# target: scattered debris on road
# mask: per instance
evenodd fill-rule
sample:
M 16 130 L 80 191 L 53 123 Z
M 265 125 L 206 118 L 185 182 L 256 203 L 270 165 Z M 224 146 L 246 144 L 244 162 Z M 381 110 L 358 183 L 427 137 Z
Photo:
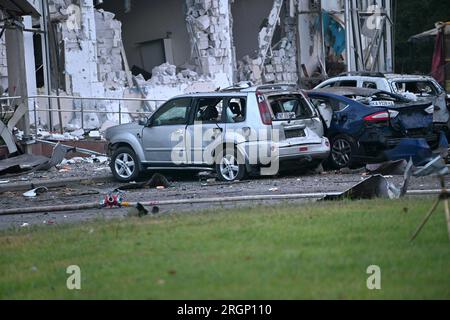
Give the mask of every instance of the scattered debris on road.
M 100 203 L 101 207 L 109 207 L 109 208 L 126 206 L 126 203 L 122 200 L 124 200 L 125 193 L 121 190 L 116 189 L 116 190 L 107 194 Z
M 143 189 L 150 188 L 163 189 L 171 187 L 170 183 L 164 175 L 157 173 L 155 173 L 150 180 L 143 182 L 138 183 L 136 182 L 131 182 L 125 185 L 120 186 L 118 189 L 123 190 Z
M 28 198 L 32 198 L 36 197 L 39 194 L 41 194 L 48 191 L 48 188 L 46 187 L 41 186 L 23 193 L 23 196 Z
M 373 174 L 380 174 L 385 176 L 388 175 L 403 175 L 407 166 L 407 161 L 403 159 L 399 159 L 401 160 L 391 161 L 387 161 L 382 163 L 374 164 L 370 164 L 366 165 L 366 169 L 368 173 Z
M 142 217 L 146 215 L 148 215 L 148 211 L 142 204 L 138 202 L 135 207 L 129 207 L 127 215 L 130 217 Z

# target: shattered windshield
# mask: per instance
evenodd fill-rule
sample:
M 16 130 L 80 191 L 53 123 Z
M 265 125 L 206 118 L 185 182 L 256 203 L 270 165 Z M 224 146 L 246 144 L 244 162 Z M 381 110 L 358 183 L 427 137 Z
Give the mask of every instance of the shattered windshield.
M 418 96 L 437 96 L 437 91 L 435 87 L 431 81 L 394 81 L 393 84 L 393 88 L 395 92 L 401 94 L 408 93 L 412 93 Z
M 314 117 L 314 113 L 310 106 L 304 98 L 301 95 L 295 94 L 293 95 L 284 95 L 270 96 L 268 99 L 273 113 L 276 120 L 301 119 Z

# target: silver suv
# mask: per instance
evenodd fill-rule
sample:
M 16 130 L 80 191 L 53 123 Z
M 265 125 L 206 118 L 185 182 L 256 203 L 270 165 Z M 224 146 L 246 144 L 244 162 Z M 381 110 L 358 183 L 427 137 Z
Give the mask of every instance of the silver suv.
M 125 124 L 109 128 L 104 135 L 107 141 L 108 153 L 111 157 L 110 167 L 115 178 L 123 182 L 135 180 L 145 170 L 162 170 L 166 169 L 189 170 L 215 170 L 219 179 L 225 181 L 242 180 L 246 174 L 255 174 L 273 175 L 278 173 L 280 162 L 290 161 L 299 166 L 315 167 L 328 157 L 330 149 L 328 139 L 323 136 L 324 131 L 322 123 L 316 111 L 304 94 L 291 85 L 266 85 L 242 89 L 235 87 L 212 93 L 201 93 L 184 95 L 173 98 L 165 103 L 145 122 Z

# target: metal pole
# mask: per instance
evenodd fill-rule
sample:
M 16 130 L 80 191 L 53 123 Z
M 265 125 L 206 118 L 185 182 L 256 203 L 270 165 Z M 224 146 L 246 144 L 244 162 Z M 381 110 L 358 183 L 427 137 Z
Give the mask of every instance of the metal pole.
M 121 118 L 122 114 L 121 110 L 122 112 L 121 104 L 119 100 L 119 125 L 123 124 L 122 123 L 122 119 Z
M 346 52 L 347 68 L 347 72 L 350 72 L 352 68 L 351 67 L 351 50 L 350 41 L 351 37 L 350 34 L 351 28 L 350 21 L 349 0 L 344 0 L 345 9 L 344 7 L 345 13 L 344 11 L 345 19 L 346 39 Z
M 85 130 L 84 129 L 84 106 L 82 102 L 81 104 L 81 129 Z
M 34 113 L 34 119 L 35 127 L 36 135 L 37 137 L 38 128 L 37 113 L 36 107 L 36 103 L 35 99 L 33 99 Z

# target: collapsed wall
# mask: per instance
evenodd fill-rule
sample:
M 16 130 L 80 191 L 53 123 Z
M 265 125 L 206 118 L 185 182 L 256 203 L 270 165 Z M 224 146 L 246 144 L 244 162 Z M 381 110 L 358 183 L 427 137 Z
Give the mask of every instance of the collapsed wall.
M 51 101 L 52 109 L 60 108 L 65 111 L 72 111 L 88 110 L 82 118 L 80 112 L 64 112 L 62 117 L 63 127 L 68 130 L 105 128 L 114 124 L 130 122 L 139 116 L 130 117 L 126 112 L 154 111 L 164 101 L 174 96 L 191 92 L 212 91 L 220 87 L 225 87 L 231 85 L 233 76 L 229 4 L 228 0 L 188 0 L 187 27 L 192 33 L 192 43 L 199 51 L 197 72 L 192 70 L 180 70 L 175 66 L 166 63 L 152 70 L 152 78 L 146 81 L 140 75 L 131 80 L 131 74 L 126 72 L 126 62 L 122 45 L 121 22 L 113 18 L 115 14 L 94 8 L 93 0 L 49 0 L 51 21 L 57 24 L 57 39 L 60 44 L 64 73 L 64 81 L 60 95 L 66 95 L 84 97 L 129 98 L 140 98 L 153 99 L 149 102 L 108 100 L 72 100 L 61 99 L 57 105 L 56 101 Z M 39 112 L 38 126 L 46 127 L 51 130 L 59 126 L 59 120 L 56 114 L 52 117 L 54 128 L 48 128 L 48 113 Z M 37 106 L 44 108 L 48 106 L 48 99 L 37 99 Z M 122 112 L 120 121 L 117 113 L 120 108 Z
M 125 87 L 128 76 L 123 67 L 122 52 L 123 45 L 121 31 L 122 26 L 121 22 L 115 19 L 113 13 L 102 10 L 94 10 L 97 39 L 98 73 L 99 80 L 104 83 L 106 87 Z
M 253 56 L 245 55 L 242 60 L 238 61 L 238 81 L 250 81 L 257 84 L 266 83 L 282 82 L 297 83 L 298 77 L 296 39 L 297 35 L 296 22 L 296 11 L 289 6 L 283 5 L 284 0 L 275 0 L 271 11 L 266 21 L 266 25 L 262 27 L 258 35 L 258 48 L 257 53 Z M 281 28 L 284 35 L 277 43 L 273 44 L 273 36 L 276 28 Z M 281 22 L 281 15 L 283 15 L 283 25 Z
M 211 91 L 229 86 L 236 80 L 250 80 L 256 83 L 267 82 L 297 82 L 296 49 L 296 18 L 287 18 L 283 20 L 284 37 L 277 44 L 272 44 L 273 30 L 278 26 L 282 0 L 275 0 L 267 24 L 259 34 L 259 52 L 255 58 L 247 57 L 239 63 L 239 72 L 236 72 L 235 53 L 232 30 L 231 0 L 185 0 L 186 8 L 186 27 L 190 37 L 192 49 L 192 60 L 185 65 L 194 65 L 194 70 L 182 69 L 167 63 L 154 68 L 150 79 L 146 81 L 142 76 L 132 77 L 127 68 L 122 42 L 121 23 L 115 19 L 113 13 L 96 9 L 92 0 L 49 0 L 50 14 L 51 21 L 57 26 L 56 31 L 62 74 L 62 82 L 58 94 L 83 97 L 132 98 L 145 98 L 153 100 L 145 103 L 138 101 L 62 99 L 58 102 L 52 99 L 51 108 L 64 110 L 61 117 L 63 127 L 68 130 L 105 128 L 119 122 L 124 123 L 137 119 L 137 114 L 130 116 L 126 112 L 152 112 L 164 101 L 174 96 L 186 93 Z M 38 112 L 38 126 L 51 130 L 59 128 L 59 119 L 56 113 L 52 117 L 53 128 L 48 128 L 48 112 Z M 35 102 L 39 107 L 47 109 L 49 103 L 48 99 L 39 99 Z M 79 111 L 84 109 L 83 118 Z M 119 108 L 122 112 L 119 119 Z
M 186 0 L 187 9 L 186 18 L 188 32 L 190 36 L 195 62 L 198 68 L 197 70 L 206 75 L 214 77 L 219 76 L 228 78 L 228 85 L 233 82 L 234 57 L 232 39 L 232 29 L 231 4 L 229 0 Z

